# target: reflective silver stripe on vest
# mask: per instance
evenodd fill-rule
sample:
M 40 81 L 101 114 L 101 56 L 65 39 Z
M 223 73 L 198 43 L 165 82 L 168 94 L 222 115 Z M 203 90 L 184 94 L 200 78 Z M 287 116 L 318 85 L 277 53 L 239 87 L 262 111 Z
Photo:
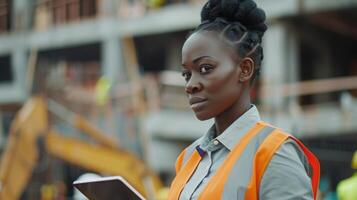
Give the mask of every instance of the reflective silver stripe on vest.
M 251 139 L 244 150 L 239 158 L 235 163 L 232 169 L 224 186 L 222 197 L 223 200 L 230 200 L 235 199 L 244 200 L 246 190 L 251 178 L 252 174 L 253 167 L 254 157 L 259 147 L 266 137 L 276 129 L 269 126 L 265 126 L 255 137 Z

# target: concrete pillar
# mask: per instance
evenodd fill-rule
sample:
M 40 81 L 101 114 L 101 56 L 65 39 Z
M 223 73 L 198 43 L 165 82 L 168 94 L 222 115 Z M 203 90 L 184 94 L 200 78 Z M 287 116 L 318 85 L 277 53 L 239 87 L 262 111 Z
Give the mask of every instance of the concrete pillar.
M 296 83 L 300 81 L 300 65 L 301 67 L 300 61 L 299 38 L 297 34 L 297 30 L 292 27 L 287 25 L 286 28 L 286 59 L 286 65 L 287 69 L 286 79 L 286 83 Z M 289 130 L 294 134 L 300 133 L 300 129 L 301 121 L 303 115 L 301 107 L 299 101 L 299 96 L 291 96 L 286 98 L 287 109 L 285 111 L 285 116 L 280 119 L 280 123 L 287 125 L 285 128 Z M 287 114 L 290 117 L 286 117 Z
M 269 87 L 265 94 L 270 94 L 263 99 L 262 100 L 263 104 L 269 108 L 269 110 L 278 108 L 283 105 L 282 91 L 278 87 L 282 85 L 285 81 L 287 71 L 286 66 L 286 59 L 285 61 L 286 53 L 286 47 L 285 49 L 286 41 L 286 29 L 282 24 L 278 23 L 276 24 L 270 25 L 268 30 L 265 34 L 263 42 L 264 53 L 264 57 L 262 71 L 262 76 L 263 86 Z
M 286 81 L 288 83 L 294 83 L 300 81 L 300 72 L 299 68 L 300 64 L 299 59 L 299 39 L 295 30 L 289 26 L 286 26 L 286 49 L 285 54 L 286 52 L 286 57 L 285 59 L 287 72 Z
M 109 37 L 104 40 L 102 44 L 101 51 L 101 57 L 102 75 L 106 76 L 108 78 L 115 83 L 124 79 L 123 72 L 122 52 L 120 39 L 113 36 L 114 37 Z
M 13 0 L 12 7 L 12 26 L 14 30 L 27 30 L 31 28 L 33 12 L 34 10 L 34 0 Z
M 120 42 L 120 39 L 113 36 L 106 38 L 102 41 L 101 52 L 101 59 L 102 75 L 109 79 L 112 83 L 112 88 L 109 95 L 111 97 L 115 97 L 119 91 L 117 91 L 116 87 L 119 83 L 123 83 L 125 79 L 123 67 L 122 54 L 122 50 Z M 100 123 L 106 132 L 115 137 L 120 138 L 121 142 L 126 138 L 123 121 L 123 117 L 120 112 L 118 112 L 119 109 L 117 105 L 115 100 L 110 102 L 106 110 L 106 114 L 103 119 Z
M 118 4 L 119 1 L 115 0 L 97 0 L 99 11 L 99 15 L 105 17 L 107 17 L 116 16 L 117 12 Z
M 31 91 L 28 91 L 27 85 L 27 62 L 28 58 L 27 53 L 25 48 L 19 47 L 12 52 L 11 59 L 11 64 L 13 72 L 14 78 L 13 86 L 17 91 L 21 100 L 25 100 L 28 96 Z
M 293 31 L 285 24 L 281 22 L 276 22 L 269 25 L 269 28 L 264 37 L 263 45 L 264 49 L 264 57 L 262 71 L 262 81 L 263 86 L 267 86 L 266 91 L 263 92 L 269 95 L 265 97 L 262 100 L 263 107 L 267 109 L 271 121 L 281 126 L 289 126 L 288 124 L 289 119 L 286 118 L 287 107 L 292 101 L 295 105 L 297 102 L 297 97 L 284 98 L 281 88 L 282 84 L 290 83 L 298 81 L 299 77 L 298 48 L 298 41 L 296 36 Z

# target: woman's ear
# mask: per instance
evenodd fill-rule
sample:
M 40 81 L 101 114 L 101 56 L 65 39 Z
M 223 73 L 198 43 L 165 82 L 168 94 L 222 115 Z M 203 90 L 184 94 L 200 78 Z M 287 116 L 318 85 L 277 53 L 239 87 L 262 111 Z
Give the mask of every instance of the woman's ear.
M 239 68 L 240 66 L 241 71 L 239 79 L 240 82 L 245 82 L 251 79 L 252 76 L 254 71 L 254 61 L 250 58 L 246 57 L 248 58 L 243 58 L 241 62 L 240 63 Z

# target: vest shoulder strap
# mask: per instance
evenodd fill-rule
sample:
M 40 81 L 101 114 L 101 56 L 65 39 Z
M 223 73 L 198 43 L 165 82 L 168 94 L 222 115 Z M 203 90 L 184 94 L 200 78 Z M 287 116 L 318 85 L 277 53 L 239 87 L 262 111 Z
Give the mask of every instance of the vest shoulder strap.
M 250 183 L 248 185 L 245 197 L 246 200 L 254 200 L 259 199 L 259 193 L 260 183 L 266 169 L 275 153 L 279 148 L 287 139 L 290 136 L 277 129 L 274 130 L 263 142 L 259 147 L 256 153 L 254 158 L 253 169 L 254 169 L 251 177 Z
M 185 157 L 186 151 L 188 149 L 184 149 L 180 154 L 176 160 L 175 167 L 175 171 L 177 175 L 180 170 L 182 166 L 184 157 Z
M 305 154 L 306 155 L 310 165 L 312 168 L 312 172 L 308 175 L 311 177 L 312 181 L 312 188 L 315 200 L 317 199 L 317 195 L 320 177 L 320 165 L 319 161 L 313 153 L 299 140 L 292 136 L 288 136 L 292 139 L 298 144 Z
M 275 153 L 284 142 L 289 138 L 295 141 L 303 151 L 308 160 L 310 165 L 312 168 L 312 174 L 309 174 L 312 180 L 312 187 L 314 198 L 316 200 L 319 181 L 320 168 L 318 159 L 304 146 L 302 142 L 289 134 L 284 132 L 278 129 L 268 136 L 260 146 L 255 156 L 254 160 L 253 169 L 254 169 L 246 194 L 245 199 L 250 200 L 259 199 L 259 190 L 261 181 L 265 171 L 267 167 Z
M 187 162 L 183 165 L 181 169 L 179 169 L 172 183 L 170 188 L 168 200 L 175 200 L 179 199 L 180 194 L 185 185 L 189 179 L 192 175 L 198 165 L 201 160 L 201 158 L 200 154 L 196 151 L 194 151 L 194 152 Z

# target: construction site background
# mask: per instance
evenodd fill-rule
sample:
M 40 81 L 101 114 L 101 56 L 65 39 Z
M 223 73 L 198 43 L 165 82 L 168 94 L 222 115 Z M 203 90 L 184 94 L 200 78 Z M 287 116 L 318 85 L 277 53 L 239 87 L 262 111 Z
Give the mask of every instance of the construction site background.
M 174 174 L 174 163 L 179 152 L 188 144 L 205 133 L 213 121 L 199 122 L 190 110 L 184 91 L 184 81 L 180 72 L 181 46 L 191 30 L 200 23 L 200 9 L 206 0 L 0 0 L 0 178 L 6 152 L 10 144 L 10 134 L 18 136 L 21 131 L 14 131 L 15 127 L 24 127 L 25 123 L 16 124 L 14 119 L 19 118 L 19 111 L 26 114 L 22 107 L 43 110 L 42 120 L 27 118 L 26 126 L 36 122 L 44 123 L 43 134 L 36 133 L 36 143 L 31 143 L 36 150 L 35 166 L 26 168 L 29 178 L 24 181 L 25 186 L 17 196 L 21 199 L 73 199 L 74 193 L 72 182 L 85 173 L 92 172 L 102 175 L 123 175 L 135 182 L 141 169 L 131 171 L 129 163 L 142 166 L 158 175 L 163 185 L 168 186 Z M 337 199 L 336 188 L 340 181 L 353 175 L 351 164 L 353 154 L 357 149 L 357 0 L 256 0 L 257 4 L 266 11 L 269 28 L 264 37 L 264 58 L 261 75 L 251 94 L 264 120 L 280 126 L 299 138 L 316 154 L 321 163 L 320 199 Z M 92 156 L 98 158 L 109 154 L 109 159 L 124 158 L 119 161 L 129 168 L 112 172 L 99 164 L 86 164 L 91 158 L 76 162 L 68 155 L 77 153 L 53 149 L 55 142 L 45 137 L 44 147 L 39 140 L 53 131 L 66 138 L 73 138 L 83 143 L 85 150 L 87 145 L 98 144 L 101 153 Z M 78 116 L 82 121 L 78 125 L 72 116 Z M 15 148 L 10 152 L 25 151 L 22 147 Z M 148 192 L 147 197 L 154 198 L 158 197 Z M 0 185 L 0 193 L 5 186 L 3 181 Z M 31 152 L 21 152 L 25 155 Z

